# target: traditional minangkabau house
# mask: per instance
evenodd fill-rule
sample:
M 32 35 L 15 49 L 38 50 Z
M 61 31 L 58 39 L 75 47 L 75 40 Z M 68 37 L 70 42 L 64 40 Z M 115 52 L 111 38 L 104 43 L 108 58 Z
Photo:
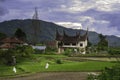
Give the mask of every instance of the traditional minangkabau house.
M 74 36 L 70 36 L 65 33 L 65 31 L 64 31 L 62 36 L 57 30 L 56 33 L 56 40 L 57 44 L 58 52 L 59 53 L 63 52 L 65 48 L 72 48 L 78 50 L 79 53 L 84 54 L 86 53 L 87 42 L 88 38 L 88 29 L 85 34 L 81 36 L 80 33 L 76 33 L 76 35 Z
M 23 44 L 23 41 L 22 41 L 15 37 L 7 37 L 7 38 L 0 40 L 0 45 L 1 43 L 0 48 L 1 49 L 6 49 L 15 48 L 17 44 L 18 45 Z

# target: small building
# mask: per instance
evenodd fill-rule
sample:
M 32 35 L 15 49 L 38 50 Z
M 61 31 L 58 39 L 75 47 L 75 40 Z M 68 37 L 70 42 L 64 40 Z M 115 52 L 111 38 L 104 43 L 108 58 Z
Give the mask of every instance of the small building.
M 56 33 L 56 38 L 58 51 L 59 53 L 64 52 L 62 51 L 66 48 L 70 48 L 77 49 L 79 53 L 84 54 L 86 53 L 87 42 L 88 38 L 88 29 L 85 34 L 81 36 L 80 33 L 76 33 L 76 35 L 74 36 L 69 36 L 68 33 L 67 35 L 65 31 L 64 31 L 62 36 L 57 30 Z
M 32 46 L 33 49 L 42 50 L 44 50 L 45 52 L 46 46 Z
M 6 49 L 15 48 L 17 44 L 18 45 L 23 44 L 23 41 L 22 41 L 15 37 L 8 37 L 6 38 L 5 38 L 1 40 L 0 41 L 0 49 Z

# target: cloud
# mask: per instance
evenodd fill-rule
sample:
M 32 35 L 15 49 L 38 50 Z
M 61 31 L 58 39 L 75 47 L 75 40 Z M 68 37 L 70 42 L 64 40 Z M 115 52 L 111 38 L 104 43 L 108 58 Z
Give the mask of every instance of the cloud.
M 63 26 L 67 28 L 78 29 L 82 29 L 82 27 L 81 23 L 77 23 L 69 22 L 54 22 L 57 24 Z
M 8 12 L 7 8 L 6 8 L 1 4 L 7 0 L 0 0 L 0 17 L 3 16 L 8 13 Z
M 93 17 L 87 16 L 80 16 L 79 15 L 78 20 L 83 23 L 84 26 L 89 27 L 93 25 L 94 23 L 103 24 L 107 24 L 108 26 L 109 22 L 110 21 L 104 20 L 98 20 Z
M 85 26 L 87 25 L 85 24 L 87 20 L 88 21 L 93 23 L 92 24 L 94 23 L 94 25 L 91 26 L 97 26 L 95 27 L 100 26 L 96 29 L 94 29 L 98 32 L 101 30 L 99 28 L 103 27 L 101 28 L 108 27 L 109 29 L 110 30 L 106 32 L 107 31 L 103 31 L 104 34 L 104 32 L 108 33 L 108 35 L 110 31 L 113 35 L 118 35 L 116 36 L 120 35 L 119 33 L 120 31 L 120 27 L 119 23 L 120 19 L 120 14 L 119 16 L 120 11 L 115 11 L 109 12 L 99 11 L 92 9 L 90 9 L 88 10 L 84 12 L 83 11 L 80 17 L 82 18 L 77 17 L 80 18 L 78 19 L 82 21 L 83 20 L 82 24 L 83 23 L 86 25 L 82 25 Z M 96 23 L 100 23 L 99 24 L 95 24 Z M 117 31 L 118 33 L 119 34 L 116 33 Z M 119 7 L 118 8 L 119 10 Z
M 117 27 L 118 30 L 120 30 L 120 24 L 119 26 L 120 22 L 120 14 L 119 16 L 120 11 L 119 13 L 106 14 L 103 14 L 101 19 L 106 20 L 110 22 L 109 26 L 112 27 Z
M 120 14 L 119 16 L 120 10 L 120 0 L 70 0 L 56 0 L 52 1 L 48 0 L 0 0 L 0 21 L 8 20 L 13 19 L 20 19 L 31 18 L 34 12 L 34 7 L 38 7 L 39 19 L 51 22 L 55 22 L 57 24 L 65 26 L 69 28 L 78 29 L 79 29 L 82 24 L 82 29 L 86 29 L 86 27 L 89 27 L 89 30 L 94 31 L 96 31 L 100 33 L 107 34 L 120 35 L 119 33 L 120 29 L 119 23 L 120 19 Z
M 1 17 L 3 21 L 4 20 L 7 19 L 7 20 L 16 19 L 21 19 L 32 18 L 32 12 L 25 12 L 24 14 L 22 10 L 12 9 L 8 12 L 10 13 L 6 15 L 3 16 L 5 17 Z
M 97 27 L 96 29 L 98 33 L 101 33 L 105 35 L 113 35 L 113 34 L 118 36 L 119 35 L 120 37 L 119 29 L 118 31 L 117 27 L 112 27 L 110 28 L 109 26 L 105 26 L 103 27 Z
M 5 14 L 5 12 L 4 8 L 0 6 L 0 16 L 1 16 Z
M 65 9 L 67 13 L 68 12 L 75 13 L 82 12 L 86 11 L 90 9 L 95 9 L 99 11 L 103 11 L 107 12 L 114 11 L 119 11 L 118 6 L 114 6 L 116 5 L 120 5 L 120 0 L 86 0 L 88 1 L 82 0 L 73 0 L 67 3 L 72 4 L 70 5 L 66 5 L 66 7 L 61 7 L 60 11 L 65 11 Z

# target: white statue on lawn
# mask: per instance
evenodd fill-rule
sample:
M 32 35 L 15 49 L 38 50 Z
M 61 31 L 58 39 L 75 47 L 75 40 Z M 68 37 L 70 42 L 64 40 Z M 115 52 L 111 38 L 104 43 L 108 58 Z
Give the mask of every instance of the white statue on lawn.
M 49 65 L 50 64 L 46 63 L 45 68 L 46 69 L 48 69 Z

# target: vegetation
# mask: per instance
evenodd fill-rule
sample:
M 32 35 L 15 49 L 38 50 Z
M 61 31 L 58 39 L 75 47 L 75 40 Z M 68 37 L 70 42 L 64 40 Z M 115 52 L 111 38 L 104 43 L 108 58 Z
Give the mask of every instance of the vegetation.
M 7 37 L 7 35 L 3 33 L 0 33 L 0 40 L 6 37 Z
M 21 61 L 17 62 L 17 65 L 15 65 L 17 70 L 17 73 L 16 74 L 30 73 L 40 72 L 53 71 L 89 71 L 87 72 L 92 71 L 99 71 L 103 70 L 106 67 L 110 67 L 116 64 L 117 63 L 102 61 L 103 62 L 96 60 L 98 61 L 93 60 L 95 61 L 91 60 L 93 61 L 88 60 L 76 61 L 75 62 L 74 58 L 70 57 L 72 58 L 68 60 L 69 57 L 62 55 L 54 55 L 50 54 L 52 55 L 40 54 L 32 54 L 31 57 L 21 57 L 21 59 L 17 59 Z M 15 73 L 12 71 L 13 66 L 9 66 L 3 65 L 4 66 L 0 66 L 0 71 L 1 69 L 0 76 L 16 75 L 15 74 Z M 45 69 L 46 62 L 47 63 L 49 63 L 49 68 L 47 69 Z M 81 59 L 80 57 L 79 59 Z
M 22 57 L 27 57 L 31 56 L 34 52 L 34 50 L 31 46 L 25 45 L 21 46 L 17 46 L 15 49 L 16 53 L 16 55 L 18 55 Z
M 96 80 L 94 79 L 99 80 L 120 80 L 120 64 L 118 64 L 116 65 L 111 68 L 107 68 L 107 67 L 98 75 L 92 75 L 91 73 L 88 77 L 88 80 Z
M 120 48 L 114 48 L 110 47 L 108 51 L 111 55 L 120 55 Z
M 71 53 L 74 51 L 72 49 L 66 48 L 63 54 L 67 56 L 71 56 Z
M 57 59 L 56 62 L 58 64 L 62 64 L 62 63 L 61 59 Z
M 44 54 L 48 54 L 51 55 L 52 54 L 56 54 L 57 50 L 58 49 L 54 48 L 47 47 L 44 53 Z M 40 50 L 38 53 L 40 52 L 43 53 L 43 51 L 41 52 Z
M 30 57 L 31 53 L 32 55 L 34 51 L 31 46 L 27 46 L 23 45 L 25 46 L 16 46 L 16 48 L 12 49 L 4 50 L 0 50 L 0 62 L 4 64 L 11 65 L 15 65 L 16 61 L 15 62 L 14 64 L 14 59 L 15 57 L 17 61 L 18 60 L 22 57 Z M 13 59 L 13 57 L 14 57 L 14 58 Z
M 108 48 L 108 40 L 107 42 L 106 37 L 101 34 L 99 34 L 100 41 L 98 43 L 98 48 L 97 46 L 98 51 L 106 51 Z
M 19 28 L 18 28 L 15 33 L 14 36 L 21 40 L 25 41 L 26 40 L 26 36 L 25 32 L 24 32 Z
M 114 58 L 115 57 L 117 61 L 116 62 L 117 64 L 111 67 L 109 66 L 110 67 L 105 67 L 105 68 L 99 75 L 95 75 L 91 74 L 88 76 L 88 80 L 120 80 L 120 65 L 119 61 L 120 61 L 119 55 L 120 53 L 120 49 L 118 48 L 109 48 L 109 53 L 113 56 L 114 54 Z
M 117 62 L 104 61 L 91 59 L 91 60 L 86 58 L 82 59 L 81 56 L 83 57 L 85 56 L 89 57 L 88 56 L 92 57 L 90 56 L 95 56 L 95 55 L 99 57 L 102 55 L 104 57 L 105 56 L 110 56 L 107 54 L 103 55 L 104 54 L 90 54 L 82 55 L 81 53 L 80 57 L 76 56 L 78 57 L 68 57 L 73 51 L 72 49 L 66 49 L 64 55 L 60 54 L 58 55 L 54 53 L 56 53 L 56 49 L 53 49 L 47 48 L 46 52 L 44 54 L 40 54 L 42 52 L 38 51 L 37 52 L 38 54 L 32 54 L 35 53 L 36 53 L 36 51 L 34 52 L 34 51 L 31 46 L 18 46 L 14 49 L 4 50 L 0 50 L 0 58 L 1 56 L 0 61 L 5 63 L 4 64 L 0 65 L 0 76 L 2 76 L 15 75 L 15 73 L 12 71 L 13 67 L 14 66 L 16 67 L 17 71 L 17 73 L 16 74 L 31 73 L 42 72 L 51 71 L 49 72 L 54 71 L 88 71 L 86 72 L 95 71 L 99 71 L 103 70 L 106 67 L 111 67 L 115 65 L 116 63 Z M 13 58 L 14 55 L 16 58 L 16 65 L 15 65 L 13 65 Z M 47 63 L 49 63 L 49 68 L 47 69 L 45 69 L 46 62 Z M 76 60 L 76 58 L 80 59 L 78 60 Z M 6 66 L 8 65 L 12 65 L 12 66 Z

